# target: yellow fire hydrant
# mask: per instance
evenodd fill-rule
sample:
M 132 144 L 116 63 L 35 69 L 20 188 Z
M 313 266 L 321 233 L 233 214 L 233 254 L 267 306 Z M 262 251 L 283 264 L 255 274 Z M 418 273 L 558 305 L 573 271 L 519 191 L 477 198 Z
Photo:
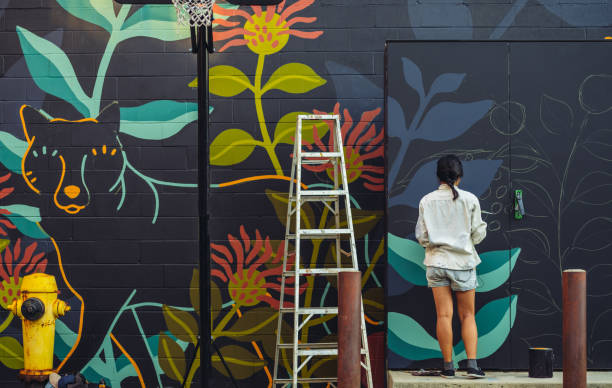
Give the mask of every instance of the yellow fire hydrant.
M 8 309 L 21 318 L 22 322 L 24 355 L 24 369 L 20 371 L 20 377 L 26 381 L 44 381 L 53 370 L 53 364 L 55 329 L 55 320 L 71 309 L 65 302 L 57 299 L 58 291 L 55 278 L 51 275 L 40 273 L 35 273 L 24 277 L 22 282 L 20 299 L 14 300 Z

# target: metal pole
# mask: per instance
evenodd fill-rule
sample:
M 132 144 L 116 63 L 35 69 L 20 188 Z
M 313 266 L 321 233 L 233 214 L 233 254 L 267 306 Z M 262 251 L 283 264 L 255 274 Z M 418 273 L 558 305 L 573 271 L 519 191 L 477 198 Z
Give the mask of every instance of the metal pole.
M 201 388 L 207 388 L 210 374 L 210 348 L 211 338 L 210 297 L 209 293 L 210 281 L 210 259 L 208 225 L 209 217 L 207 204 L 208 194 L 208 115 L 209 111 L 208 94 L 208 67 L 207 32 L 206 27 L 199 26 L 197 33 L 197 64 L 198 86 L 198 132 L 197 136 L 198 154 L 199 219 L 199 275 L 200 314 Z
M 353 388 L 361 386 L 361 275 L 360 271 L 344 271 L 339 273 L 338 290 L 338 365 L 338 388 Z
M 586 271 L 578 269 L 563 270 L 563 327 L 562 331 L 563 343 L 563 386 L 567 388 L 586 388 L 587 384 L 587 348 L 586 331 L 587 327 L 586 306 Z

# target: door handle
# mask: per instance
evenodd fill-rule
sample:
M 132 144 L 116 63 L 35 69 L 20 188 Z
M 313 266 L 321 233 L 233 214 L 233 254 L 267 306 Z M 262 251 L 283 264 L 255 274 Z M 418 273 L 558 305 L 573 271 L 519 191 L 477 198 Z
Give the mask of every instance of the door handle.
M 523 201 L 523 194 L 522 190 L 518 189 L 520 190 L 515 190 L 514 207 L 514 218 L 518 220 L 522 219 L 525 215 L 525 211 Z

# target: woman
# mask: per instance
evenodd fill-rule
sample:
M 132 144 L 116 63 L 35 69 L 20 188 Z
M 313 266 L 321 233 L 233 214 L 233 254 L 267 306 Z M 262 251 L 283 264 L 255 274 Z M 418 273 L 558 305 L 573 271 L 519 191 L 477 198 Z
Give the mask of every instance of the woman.
M 419 216 L 416 228 L 416 238 L 426 250 L 424 263 L 427 267 L 426 275 L 429 286 L 433 292 L 437 316 L 436 333 L 445 364 L 440 376 L 453 379 L 455 372 L 452 357 L 453 344 L 452 321 L 453 308 L 452 291 L 456 294 L 458 312 L 461 323 L 461 329 L 467 357 L 467 377 L 482 378 L 486 376 L 477 365 L 476 359 L 478 334 L 474 317 L 475 289 L 478 285 L 475 267 L 481 262 L 474 246 L 482 241 L 486 235 L 486 224 L 481 218 L 481 211 L 478 199 L 474 194 L 458 189 L 463 173 L 461 161 L 454 155 L 448 155 L 438 160 L 437 173 L 440 183 L 439 189 L 428 194 L 421 199 L 419 206 Z

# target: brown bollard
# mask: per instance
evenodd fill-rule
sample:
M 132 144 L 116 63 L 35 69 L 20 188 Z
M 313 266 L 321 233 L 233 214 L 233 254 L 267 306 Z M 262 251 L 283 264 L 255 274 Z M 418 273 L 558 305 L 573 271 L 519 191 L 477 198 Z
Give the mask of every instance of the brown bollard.
M 353 388 L 361 386 L 361 273 L 358 271 L 347 271 L 339 273 L 338 294 L 338 365 L 337 363 L 338 388 Z
M 563 327 L 562 331 L 563 343 L 563 387 L 568 388 L 586 388 L 587 384 L 587 348 L 586 331 L 587 327 L 586 304 L 586 271 L 578 269 L 563 270 Z

